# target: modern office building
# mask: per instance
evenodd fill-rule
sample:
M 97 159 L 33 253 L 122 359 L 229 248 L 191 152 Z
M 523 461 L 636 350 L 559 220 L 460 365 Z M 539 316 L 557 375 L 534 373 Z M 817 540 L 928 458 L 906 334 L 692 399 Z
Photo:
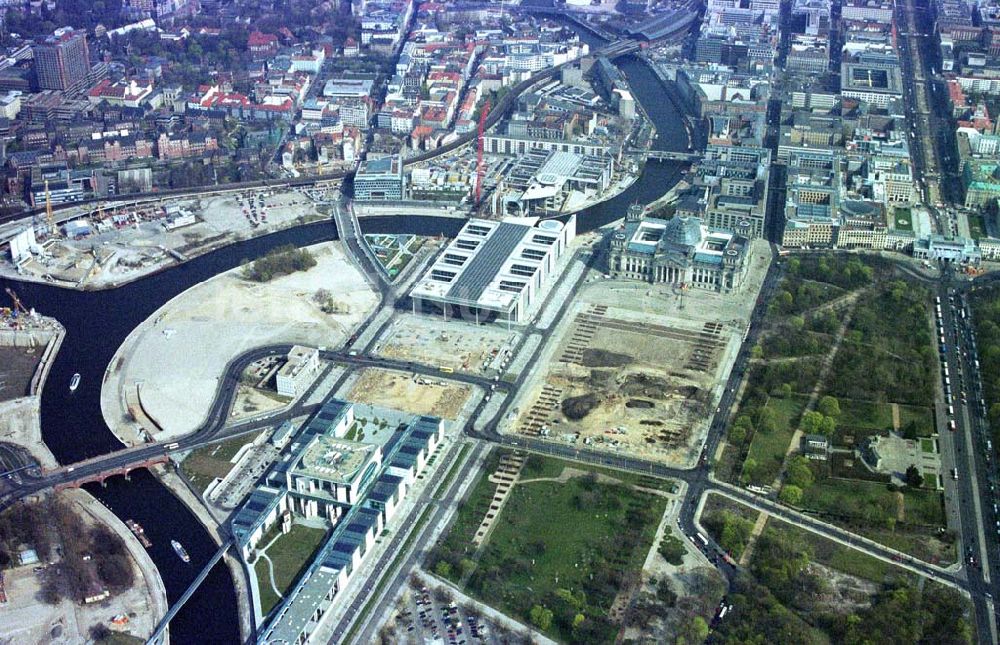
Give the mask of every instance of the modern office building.
M 382 531 L 443 438 L 443 420 L 427 416 L 408 416 L 396 411 L 329 399 L 305 426 L 288 439 L 289 428 L 283 426 L 281 444 L 286 446 L 273 466 L 232 519 L 231 528 L 245 562 L 251 562 L 260 540 L 277 522 L 286 532 L 296 516 L 326 523 L 331 529 L 312 562 L 259 630 L 257 642 L 282 645 L 326 642 L 321 634 L 330 611 Z M 377 416 L 387 425 L 384 442 L 351 440 L 362 421 L 370 421 Z
M 631 207 L 627 215 L 624 225 L 610 234 L 609 255 L 609 271 L 612 276 L 725 292 L 738 288 L 745 275 L 749 250 L 749 239 L 726 232 L 709 230 L 700 218 L 680 215 L 667 220 L 642 216 L 642 207 Z
M 880 108 L 886 108 L 892 100 L 901 99 L 903 94 L 902 74 L 898 64 L 870 64 L 859 62 L 849 62 L 845 60 L 841 66 L 841 92 L 843 96 L 858 99 Z
M 504 179 L 500 193 L 500 209 L 504 214 L 517 216 L 532 215 L 557 214 L 563 211 L 576 192 L 578 198 L 598 196 L 609 188 L 613 171 L 613 158 L 607 155 L 595 156 L 559 151 L 529 150 L 517 159 Z
M 312 348 L 295 345 L 289 352 L 285 363 L 278 371 L 275 377 L 278 395 L 294 397 L 301 394 L 320 367 L 319 352 L 316 348 Z
M 404 190 L 403 166 L 399 156 L 388 156 L 363 162 L 355 175 L 354 182 L 354 199 L 361 202 L 382 201 L 399 201 L 403 199 Z
M 82 90 L 90 70 L 89 50 L 85 33 L 68 31 L 51 36 L 33 47 L 34 62 L 39 88 L 74 92 Z
M 494 316 L 509 322 L 521 322 L 526 320 L 531 307 L 539 299 L 543 286 L 551 277 L 559 260 L 575 236 L 575 215 L 564 224 L 555 220 L 536 221 L 527 218 L 516 221 L 497 221 L 470 219 L 455 238 L 410 291 L 415 311 L 426 302 L 435 304 L 447 314 L 457 309 L 478 320 Z

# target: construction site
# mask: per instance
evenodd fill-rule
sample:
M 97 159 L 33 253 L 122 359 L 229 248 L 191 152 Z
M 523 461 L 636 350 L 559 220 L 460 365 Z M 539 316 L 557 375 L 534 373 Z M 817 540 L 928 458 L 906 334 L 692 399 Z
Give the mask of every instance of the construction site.
M 40 393 L 48 367 L 55 355 L 64 330 L 57 321 L 40 315 L 26 306 L 12 289 L 6 287 L 5 292 L 12 306 L 0 306 L 0 402 Z
M 521 336 L 521 332 L 508 330 L 500 325 L 479 325 L 450 317 L 444 325 L 442 317 L 420 314 L 400 313 L 392 324 L 382 335 L 376 348 L 376 353 L 383 357 L 423 364 L 440 366 L 445 369 L 480 375 L 492 375 L 509 356 Z
M 345 399 L 404 411 L 411 414 L 436 416 L 451 421 L 457 420 L 471 393 L 471 388 L 467 385 L 441 380 L 435 380 L 415 374 L 375 368 L 362 369 Z
M 747 280 L 737 292 L 724 294 L 696 291 L 671 285 L 652 285 L 635 281 L 607 279 L 596 273 L 589 277 L 543 352 L 539 366 L 525 385 L 507 422 L 505 431 L 657 461 L 680 468 L 695 464 L 722 388 L 736 355 L 770 257 L 765 251 L 755 253 Z
M 271 189 L 233 192 L 202 197 L 139 203 L 115 202 L 77 211 L 79 215 L 67 219 L 62 211 L 58 222 L 49 198 L 44 217 L 25 225 L 10 236 L 0 260 L 0 275 L 22 279 L 45 281 L 80 289 L 101 289 L 119 285 L 234 242 L 329 217 L 328 193 L 293 189 Z

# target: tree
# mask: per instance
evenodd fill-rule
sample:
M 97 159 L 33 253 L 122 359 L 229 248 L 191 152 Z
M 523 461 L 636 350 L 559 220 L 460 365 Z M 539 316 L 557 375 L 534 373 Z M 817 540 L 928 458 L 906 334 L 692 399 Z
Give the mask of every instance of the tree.
M 801 456 L 797 456 L 790 459 L 786 472 L 786 482 L 797 488 L 801 491 L 810 487 L 814 481 L 814 475 L 810 466 L 808 458 Z
M 444 560 L 440 560 L 435 567 L 435 573 L 440 576 L 444 578 L 450 577 L 452 570 L 450 563 Z
M 765 406 L 758 411 L 757 416 L 757 421 L 756 426 L 758 430 L 768 435 L 777 429 L 777 420 L 776 413 L 771 409 Z
M 840 416 L 841 412 L 839 404 L 839 400 L 835 397 L 827 395 L 821 398 L 817 406 L 818 411 L 825 416 L 836 418 Z
M 684 542 L 671 533 L 667 533 L 661 542 L 659 549 L 660 554 L 671 564 L 679 566 L 683 563 L 683 558 L 686 552 Z
M 781 398 L 790 398 L 793 392 L 792 387 L 790 383 L 783 383 L 779 389 L 779 391 Z
M 834 418 L 825 415 L 820 423 L 819 430 L 820 433 L 827 436 L 831 436 L 835 433 L 836 429 L 836 424 Z
M 552 611 L 539 605 L 534 605 L 530 611 L 530 618 L 532 623 L 542 631 L 547 631 L 551 626 L 553 615 Z
M 802 498 L 803 492 L 800 487 L 790 484 L 786 484 L 782 488 L 780 495 L 781 501 L 791 506 L 798 506 L 800 503 Z
M 809 434 L 818 434 L 824 417 L 820 412 L 814 411 L 808 411 L 802 415 L 800 426 L 803 432 Z
M 923 478 L 919 470 L 915 465 L 911 464 L 905 471 L 905 481 L 907 485 L 912 488 L 920 488 L 923 483 Z

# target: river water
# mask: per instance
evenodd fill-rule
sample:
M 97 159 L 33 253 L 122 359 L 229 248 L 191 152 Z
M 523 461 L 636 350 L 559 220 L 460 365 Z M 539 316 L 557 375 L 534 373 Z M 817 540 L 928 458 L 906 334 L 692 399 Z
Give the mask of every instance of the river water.
M 101 414 L 99 390 L 104 374 L 114 354 L 131 330 L 169 299 L 196 284 L 283 244 L 308 245 L 337 238 L 332 222 L 309 225 L 234 244 L 116 289 L 96 292 L 78 292 L 48 285 L 0 279 L 0 289 L 12 287 L 29 307 L 59 320 L 66 328 L 66 338 L 53 365 L 42 397 L 41 414 L 43 439 L 61 463 L 70 463 L 120 449 L 121 445 L 107 427 Z M 147 471 L 135 471 L 127 482 L 122 476 L 109 479 L 104 486 L 89 484 L 86 488 L 124 520 L 132 518 L 142 524 L 153 543 L 150 554 L 160 572 L 170 604 L 180 597 L 215 551 L 214 542 L 194 514 Z M 173 643 L 238 643 L 238 610 L 234 587 L 228 568 L 221 561 L 170 624 Z M 684 151 L 688 141 L 681 117 L 666 98 L 661 82 L 643 62 L 631 56 L 616 62 L 631 83 L 634 94 L 660 132 L 654 148 Z M 578 214 L 578 231 L 584 232 L 621 218 L 630 202 L 648 203 L 663 195 L 681 177 L 681 164 L 674 162 L 648 162 L 640 178 L 621 195 Z M 454 235 L 463 221 L 456 219 L 425 217 L 366 218 L 362 223 L 365 232 L 380 232 Z M 168 542 L 175 538 L 183 542 L 192 559 L 187 565 L 175 555 Z M 82 374 L 81 385 L 71 394 L 68 385 L 74 372 Z

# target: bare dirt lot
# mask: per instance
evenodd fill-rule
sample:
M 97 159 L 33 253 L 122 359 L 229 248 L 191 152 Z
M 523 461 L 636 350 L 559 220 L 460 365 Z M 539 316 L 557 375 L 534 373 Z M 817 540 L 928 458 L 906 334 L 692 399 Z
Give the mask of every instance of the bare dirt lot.
M 318 264 L 311 269 L 276 278 L 266 283 L 248 282 L 236 268 L 193 287 L 167 303 L 130 334 L 113 360 L 102 390 L 102 408 L 111 428 L 127 443 L 136 442 L 135 428 L 126 415 L 126 395 L 140 389 L 142 408 L 164 429 L 158 440 L 177 437 L 197 429 L 214 400 L 218 380 L 229 360 L 252 348 L 278 343 L 299 344 L 314 347 L 339 346 L 375 306 L 378 300 L 360 274 L 346 258 L 338 243 L 325 243 L 310 248 Z M 325 313 L 313 296 L 320 288 L 330 293 L 338 313 Z
M 743 286 L 727 294 L 626 280 L 605 279 L 592 271 L 546 347 L 518 399 L 505 431 L 543 437 L 553 441 L 598 448 L 678 466 L 690 465 L 697 459 L 704 434 L 715 412 L 716 403 L 741 341 L 770 257 L 765 244 L 755 246 Z
M 353 401 L 357 401 L 404 411 L 412 414 L 431 415 L 450 420 L 456 419 L 471 393 L 469 386 L 443 381 L 432 381 L 401 372 L 372 368 L 364 369 L 360 377 L 354 384 L 347 398 Z
M 28 394 L 30 383 L 42 354 L 44 347 L 30 348 L 6 346 L 0 346 L 0 401 L 6 401 L 25 396 Z
M 501 324 L 488 324 L 478 325 L 460 320 L 451 319 L 446 322 L 439 316 L 423 314 L 401 314 L 380 340 L 378 353 L 384 357 L 430 365 L 437 365 L 458 371 L 481 374 L 490 370 L 490 365 L 503 348 L 512 348 L 519 336 L 519 332 L 509 331 Z
M 629 311 L 590 305 L 577 313 L 562 338 L 536 400 L 522 417 L 517 429 L 523 433 L 561 438 L 573 436 L 572 441 L 669 461 L 692 444 L 697 426 L 708 416 L 715 377 L 727 345 L 722 325 L 705 322 L 700 329 L 676 324 L 667 325 L 628 319 Z

